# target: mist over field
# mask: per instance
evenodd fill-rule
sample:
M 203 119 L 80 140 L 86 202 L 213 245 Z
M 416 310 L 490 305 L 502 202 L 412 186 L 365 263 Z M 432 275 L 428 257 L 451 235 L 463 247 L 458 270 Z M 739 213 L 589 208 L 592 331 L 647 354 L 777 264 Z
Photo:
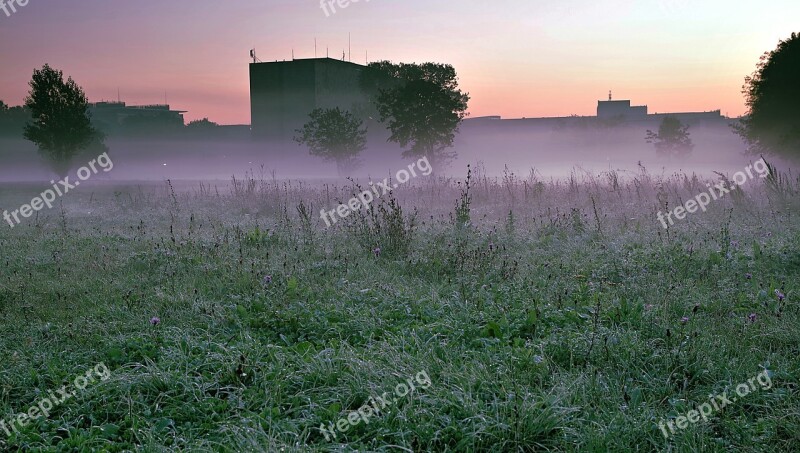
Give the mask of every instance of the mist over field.
M 787 452 L 800 452 L 800 69 L 800 37 L 795 30 L 800 4 L 786 0 L 747 3 L 648 0 L 456 2 L 324 0 L 317 2 L 174 0 L 167 2 L 0 0 L 0 453 L 11 452 Z
M 597 175 L 614 169 L 628 175 L 638 172 L 640 164 L 655 173 L 668 175 L 678 171 L 713 178 L 714 172 L 731 173 L 737 172 L 759 156 L 746 153 L 746 145 L 726 125 L 702 126 L 691 129 L 696 149 L 689 157 L 681 158 L 660 156 L 644 140 L 646 126 L 588 130 L 521 127 L 501 129 L 492 129 L 466 124 L 458 136 L 453 149 L 458 153 L 458 158 L 436 171 L 441 175 L 464 178 L 467 165 L 482 163 L 487 175 L 500 178 L 506 170 L 526 178 L 533 169 L 544 179 L 566 179 L 574 170 Z M 339 179 L 335 166 L 310 156 L 305 149 L 293 143 L 256 142 L 245 136 L 234 139 L 161 140 L 111 138 L 106 142 L 111 150 L 110 155 L 119 166 L 112 172 L 97 179 L 105 181 L 228 180 L 233 176 L 243 177 L 252 171 L 281 179 Z M 1 139 L 4 163 L 0 170 L 0 182 L 43 181 L 54 176 L 33 145 L 22 140 Z M 406 165 L 411 160 L 400 157 L 402 149 L 396 145 L 375 138 L 361 156 L 362 165 L 351 173 L 356 177 L 384 176 Z

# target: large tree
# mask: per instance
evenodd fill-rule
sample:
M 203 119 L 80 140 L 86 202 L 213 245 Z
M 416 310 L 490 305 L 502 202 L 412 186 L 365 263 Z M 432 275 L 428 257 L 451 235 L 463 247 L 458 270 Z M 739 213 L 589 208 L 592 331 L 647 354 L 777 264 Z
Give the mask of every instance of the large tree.
M 458 79 L 455 69 L 450 65 L 433 63 L 417 64 L 393 64 L 389 62 L 371 63 L 361 86 L 368 92 L 377 92 L 374 98 L 381 122 L 386 123 L 391 133 L 389 140 L 399 144 L 406 149 L 403 157 L 427 157 L 434 167 L 445 163 L 455 157 L 456 153 L 447 149 L 452 147 L 455 135 L 466 113 L 469 99 L 469 95 L 458 88 Z
M 772 153 L 800 160 L 800 35 L 793 33 L 789 39 L 780 41 L 776 49 L 762 55 L 755 71 L 751 76 L 746 77 L 743 92 L 748 110 L 746 116 L 736 128 L 738 132 L 750 146 L 750 150 L 756 153 Z
M 336 163 L 339 175 L 346 174 L 357 166 L 358 155 L 366 148 L 366 139 L 367 131 L 363 126 L 363 122 L 348 111 L 343 111 L 337 107 L 332 109 L 316 109 L 310 113 L 310 121 L 304 125 L 302 129 L 297 130 L 298 135 L 294 139 L 298 144 L 308 146 L 310 154 Z
M 25 100 L 25 107 L 30 110 L 33 121 L 24 128 L 24 137 L 36 144 L 40 152 L 49 162 L 55 172 L 64 177 L 71 167 L 73 159 L 82 151 L 92 147 L 105 150 L 102 133 L 92 126 L 88 110 L 88 101 L 84 92 L 71 77 L 65 82 L 62 71 L 56 70 L 45 64 L 42 69 L 34 70 L 29 93 Z
M 689 127 L 673 116 L 665 116 L 660 125 L 657 133 L 647 129 L 646 142 L 653 143 L 658 154 L 669 156 L 684 156 L 689 154 L 693 150 L 694 146 L 689 133 Z

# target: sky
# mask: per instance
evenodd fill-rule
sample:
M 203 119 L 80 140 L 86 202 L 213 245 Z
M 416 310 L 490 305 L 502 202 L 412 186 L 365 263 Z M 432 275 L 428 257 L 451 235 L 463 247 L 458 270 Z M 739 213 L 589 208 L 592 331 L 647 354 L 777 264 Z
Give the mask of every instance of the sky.
M 634 105 L 648 105 L 651 113 L 719 110 L 733 117 L 746 112 L 741 91 L 744 77 L 752 73 L 760 56 L 799 28 L 800 2 L 789 0 L 753 2 L 666 0 L 567 0 L 543 2 L 535 0 L 359 0 L 341 8 L 335 3 L 324 11 L 318 0 L 31 0 L 8 17 L 0 8 L 0 99 L 11 105 L 22 104 L 33 69 L 47 63 L 75 79 L 92 101 L 120 99 L 131 104 L 168 103 L 174 108 L 187 111 L 186 120 L 206 118 L 221 124 L 250 124 L 248 54 L 253 47 L 262 61 L 311 58 L 317 55 L 341 58 L 351 36 L 349 59 L 358 63 L 380 60 L 420 63 L 430 61 L 452 64 L 457 69 L 461 87 L 470 94 L 470 116 L 500 115 L 505 118 L 594 115 L 598 100 L 607 99 L 611 89 L 615 99 L 631 99 Z

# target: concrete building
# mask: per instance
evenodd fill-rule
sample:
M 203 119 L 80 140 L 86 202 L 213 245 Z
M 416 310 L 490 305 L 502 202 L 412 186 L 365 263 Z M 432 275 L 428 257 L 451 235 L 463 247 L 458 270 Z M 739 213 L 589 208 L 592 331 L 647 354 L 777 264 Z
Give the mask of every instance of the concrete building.
M 182 129 L 184 125 L 183 113 L 187 111 L 172 110 L 169 105 L 154 105 L 130 106 L 123 102 L 98 102 L 89 104 L 89 111 L 94 125 L 105 133 L 113 135 L 122 134 L 141 134 L 170 132 Z
M 295 131 L 308 122 L 309 115 L 315 108 L 332 108 L 336 107 L 353 112 L 366 106 L 367 97 L 360 88 L 360 75 L 367 68 L 361 65 L 329 58 L 316 58 L 277 62 L 254 63 L 250 64 L 251 119 L 253 136 L 258 138 L 280 140 L 290 140 L 296 135 Z

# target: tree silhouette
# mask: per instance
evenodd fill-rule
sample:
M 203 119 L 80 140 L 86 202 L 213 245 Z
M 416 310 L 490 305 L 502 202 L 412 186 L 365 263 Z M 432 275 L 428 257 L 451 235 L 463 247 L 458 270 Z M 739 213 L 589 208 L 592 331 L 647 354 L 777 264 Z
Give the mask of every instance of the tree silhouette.
M 453 145 L 454 138 L 459 126 L 466 114 L 469 96 L 458 88 L 458 81 L 455 69 L 450 65 L 433 63 L 396 65 L 389 62 L 378 62 L 370 65 L 369 77 L 366 81 L 362 80 L 362 85 L 369 94 L 371 89 L 379 93 L 375 98 L 376 108 L 380 115 L 381 122 L 386 123 L 391 133 L 389 140 L 408 148 L 404 153 L 403 157 L 427 157 L 434 167 L 445 163 L 456 156 L 456 152 L 446 150 Z
M 357 157 L 366 147 L 366 139 L 367 131 L 363 126 L 363 122 L 347 111 L 342 111 L 338 107 L 331 109 L 316 109 L 310 113 L 310 121 L 304 125 L 302 129 L 295 131 L 299 134 L 293 139 L 301 145 L 305 144 L 309 148 L 310 154 L 336 163 L 339 175 L 343 175 L 354 169 L 358 165 Z
M 188 123 L 186 127 L 192 129 L 204 130 L 211 129 L 215 129 L 219 125 L 216 123 L 211 121 L 207 118 L 202 118 L 204 119 L 195 120 Z
M 191 138 L 211 138 L 220 135 L 220 129 L 218 124 L 206 118 L 194 120 L 185 125 L 184 135 Z
M 38 146 L 40 154 L 47 158 L 56 174 L 63 177 L 69 171 L 73 158 L 81 151 L 93 146 L 106 150 L 102 133 L 92 127 L 88 111 L 88 102 L 85 94 L 71 77 L 64 83 L 62 71 L 52 69 L 49 65 L 45 64 L 40 70 L 34 70 L 29 93 L 25 100 L 25 106 L 32 114 L 33 122 L 24 127 L 24 137 Z
M 793 33 L 789 39 L 780 41 L 776 49 L 762 55 L 755 71 L 751 76 L 746 77 L 743 92 L 748 110 L 747 115 L 735 129 L 748 144 L 751 152 L 758 153 L 767 152 L 800 159 L 800 92 L 800 35 Z
M 646 141 L 655 145 L 656 151 L 660 154 L 670 156 L 684 156 L 689 154 L 693 150 L 694 145 L 690 137 L 689 126 L 683 124 L 676 118 L 672 116 L 665 116 L 659 127 L 658 134 L 647 129 Z

